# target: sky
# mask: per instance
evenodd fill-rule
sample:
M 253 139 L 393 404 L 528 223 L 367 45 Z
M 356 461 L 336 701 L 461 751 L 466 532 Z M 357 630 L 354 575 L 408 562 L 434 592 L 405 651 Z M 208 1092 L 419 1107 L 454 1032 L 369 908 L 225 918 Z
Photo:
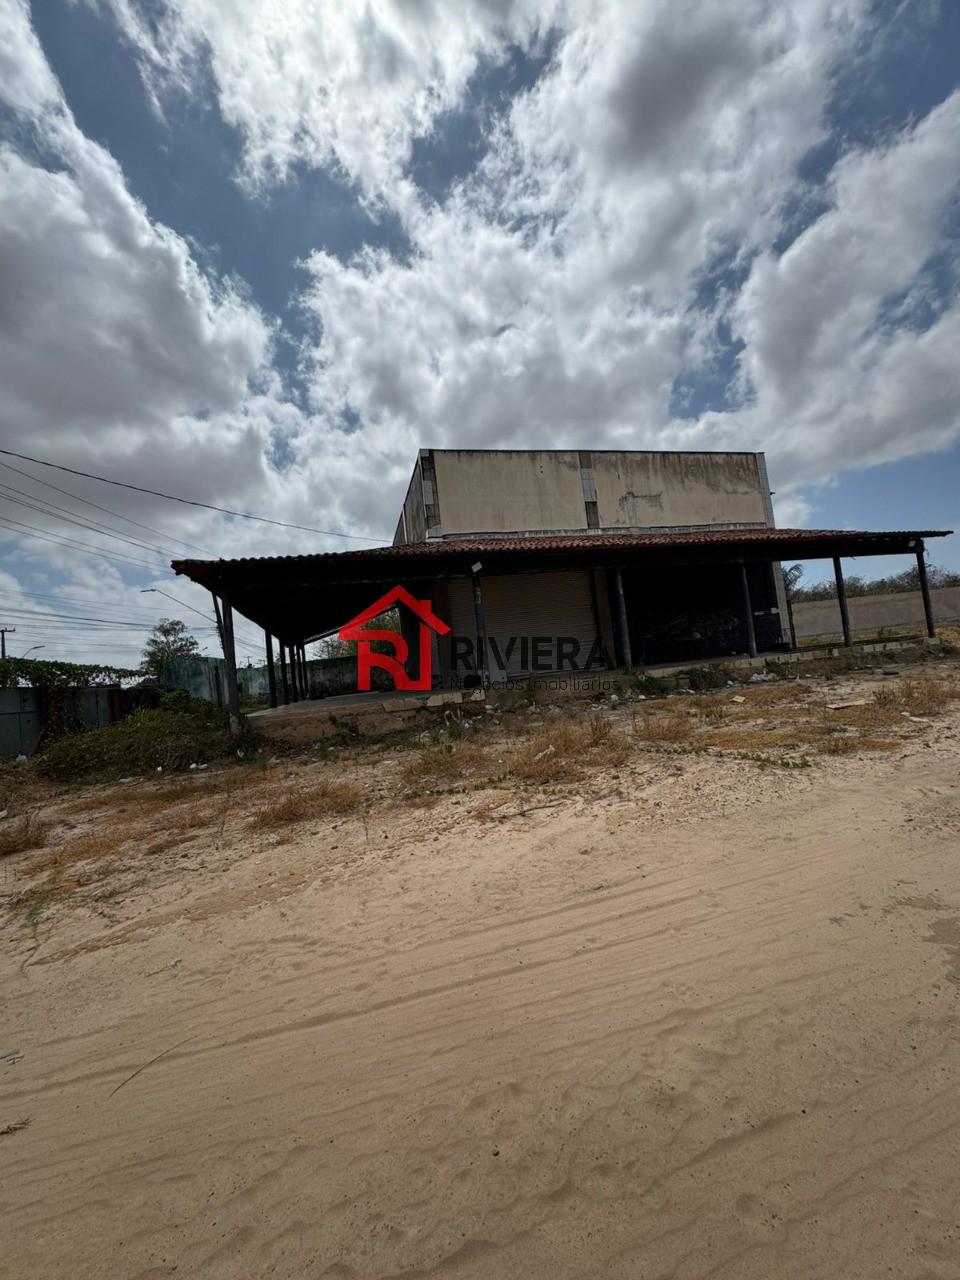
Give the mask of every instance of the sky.
M 910 0 L 434 0 L 273 0 L 268 6 L 192 0 L 0 0 L 0 446 L 39 460 L 320 531 L 311 533 L 219 515 L 0 455 L 0 621 L 13 654 L 137 665 L 147 629 L 160 616 L 182 617 L 209 653 L 218 651 L 208 596 L 168 568 L 176 556 L 285 554 L 346 549 L 389 540 L 419 447 L 765 450 L 779 525 L 836 528 L 960 528 L 960 4 Z M 932 562 L 960 569 L 960 537 L 931 543 Z M 262 636 L 241 623 L 240 660 L 259 657 Z M 867 575 L 906 567 L 887 560 L 848 565 Z

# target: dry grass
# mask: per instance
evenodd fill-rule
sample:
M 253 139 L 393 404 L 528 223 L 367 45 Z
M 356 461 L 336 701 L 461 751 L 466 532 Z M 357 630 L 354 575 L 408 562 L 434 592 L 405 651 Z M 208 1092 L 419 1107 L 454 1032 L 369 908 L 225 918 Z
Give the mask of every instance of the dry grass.
M 697 743 L 725 750 L 762 750 L 775 746 L 785 747 L 799 746 L 808 740 L 808 736 L 799 731 L 799 726 L 787 729 L 780 729 L 753 722 L 697 733 Z
M 862 705 L 849 707 L 834 711 L 825 710 L 824 714 L 833 725 L 857 728 L 877 728 L 888 727 L 900 724 L 902 720 L 898 699 L 889 697 L 895 690 L 887 689 L 876 690 L 873 698 Z
M 305 821 L 346 814 L 355 811 L 363 801 L 363 792 L 352 783 L 341 781 L 322 781 L 311 785 L 304 785 L 289 791 L 280 799 L 261 808 L 254 818 L 259 827 L 274 828 Z
M 44 843 L 50 827 L 49 823 L 32 813 L 28 813 L 0 821 L 0 857 L 6 856 L 41 847 Z
M 405 762 L 401 770 L 401 777 L 406 786 L 416 790 L 421 790 L 436 786 L 448 785 L 452 782 L 475 774 L 486 759 L 481 745 L 476 741 L 462 741 L 428 744 Z
M 433 794 L 416 792 L 408 794 L 405 798 L 408 805 L 412 808 L 424 810 L 428 810 L 436 807 L 439 803 L 439 797 Z
M 903 681 L 899 690 L 904 706 L 910 714 L 920 716 L 930 716 L 939 714 L 945 711 L 950 701 L 958 696 L 957 690 L 945 681 L 929 676 L 921 676 Z
M 218 805 L 212 807 L 208 804 L 195 804 L 168 815 L 163 824 L 165 830 L 181 832 L 197 830 L 214 825 L 227 815 L 227 806 L 225 801 L 221 801 Z
M 692 739 L 696 725 L 693 717 L 682 712 L 673 712 L 661 715 L 645 715 L 638 718 L 635 724 L 635 734 L 641 741 L 683 743 L 688 742 Z
M 85 835 L 49 848 L 24 868 L 24 875 L 34 875 L 46 871 L 62 871 L 65 867 L 88 861 L 97 861 L 118 855 L 125 844 L 129 841 L 142 838 L 148 834 L 147 828 L 141 822 L 124 825 L 106 825 Z
M 736 711 L 736 704 L 731 704 L 728 698 L 720 694 L 712 695 L 696 695 L 684 699 L 684 709 L 701 717 L 708 722 L 719 723 L 729 718 Z
M 64 817 L 79 816 L 91 813 L 103 814 L 106 821 L 146 820 L 173 810 L 186 802 L 204 802 L 193 807 L 196 812 L 210 811 L 211 803 L 239 793 L 244 794 L 277 781 L 277 774 L 274 770 L 230 768 L 211 773 L 201 772 L 165 782 L 135 786 L 111 787 L 69 802 L 59 809 Z M 198 821 L 192 825 L 206 825 Z
M 629 740 L 614 731 L 609 721 L 593 716 L 588 718 L 557 719 L 548 727 L 538 732 L 520 747 L 512 758 L 510 771 L 513 777 L 525 783 L 541 784 L 554 781 L 567 781 L 580 775 L 584 768 L 603 769 L 617 768 L 625 762 L 632 750 Z
M 28 807 L 50 800 L 53 790 L 50 785 L 37 778 L 29 766 L 9 760 L 0 760 L 0 811 L 8 811 L 14 814 L 22 814 Z
M 850 754 L 856 752 L 860 745 L 860 741 L 856 736 L 843 734 L 827 737 L 820 742 L 818 749 L 822 754 L 834 756 Z
M 807 685 L 795 680 L 789 679 L 778 683 L 755 686 L 746 685 L 738 692 L 745 697 L 747 706 L 765 706 L 785 704 L 805 701 L 810 695 L 811 691 Z

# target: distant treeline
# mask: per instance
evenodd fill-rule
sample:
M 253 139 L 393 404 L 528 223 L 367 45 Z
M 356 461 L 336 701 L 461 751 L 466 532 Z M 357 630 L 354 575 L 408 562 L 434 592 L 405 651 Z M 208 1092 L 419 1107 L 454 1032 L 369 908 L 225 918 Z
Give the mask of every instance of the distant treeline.
M 859 575 L 843 575 L 847 596 L 881 595 L 920 590 L 919 572 L 915 566 L 898 574 L 869 580 Z M 791 600 L 798 602 L 826 600 L 837 597 L 836 583 L 833 579 L 805 586 L 797 585 L 800 574 L 800 566 L 793 566 L 786 574 Z M 960 586 L 960 573 L 932 566 L 926 570 L 930 588 L 953 587 Z

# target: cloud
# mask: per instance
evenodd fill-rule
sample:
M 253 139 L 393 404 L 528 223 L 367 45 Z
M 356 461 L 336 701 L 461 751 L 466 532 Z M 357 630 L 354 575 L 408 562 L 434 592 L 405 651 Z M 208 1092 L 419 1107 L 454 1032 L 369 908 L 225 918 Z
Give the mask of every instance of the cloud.
M 241 131 L 245 145 L 245 174 L 254 184 L 285 179 L 295 166 L 336 167 L 375 200 L 396 183 L 415 138 L 426 135 L 440 115 L 456 106 L 481 62 L 502 59 L 512 43 L 528 45 L 549 28 L 554 5 L 524 0 L 461 0 L 454 11 L 438 0 L 381 0 L 369 4 L 317 6 L 309 0 L 275 0 L 269 5 L 224 5 L 217 0 L 170 0 L 158 10 L 130 0 L 107 0 L 121 29 L 139 54 L 144 78 L 160 111 L 170 90 L 194 92 L 207 75 L 212 77 L 222 117 Z
M 955 213 L 960 166 L 960 95 L 958 91 L 913 127 L 885 146 L 850 153 L 837 164 L 829 183 L 832 206 L 779 257 L 769 250 L 759 254 L 731 310 L 732 328 L 745 344 L 739 363 L 743 397 L 750 409 L 733 417 L 738 429 L 768 441 L 781 473 L 795 486 L 868 461 L 879 462 L 946 447 L 958 436 L 960 379 L 953 354 L 960 334 L 960 316 L 954 295 L 931 298 L 925 269 L 933 255 L 952 250 L 946 230 Z M 891 323 L 890 301 L 897 300 Z
M 0 83 L 18 123 L 3 157 L 0 268 L 11 285 L 0 299 L 0 373 L 8 389 L 0 427 L 35 446 L 179 493 L 276 514 L 295 523 L 389 536 L 417 448 L 430 445 L 488 447 L 766 448 L 784 520 L 809 516 L 805 490 L 842 470 L 949 445 L 958 435 L 956 252 L 950 232 L 958 170 L 956 96 L 896 133 L 877 123 L 871 143 L 849 149 L 834 104 L 878 40 L 877 12 L 867 0 L 468 0 L 455 7 L 388 0 L 362 5 L 225 5 L 214 0 L 98 0 L 135 50 L 151 98 L 174 136 L 177 96 L 214 104 L 241 139 L 236 218 L 306 167 L 327 169 L 354 186 L 358 200 L 392 211 L 406 236 L 402 250 L 369 247 L 347 261 L 318 246 L 306 257 L 299 309 L 306 326 L 295 374 L 276 363 L 280 324 L 254 306 L 243 282 L 216 276 L 192 248 L 133 198 L 112 155 L 80 133 L 19 3 L 7 4 L 0 33 Z M 439 199 L 415 185 L 414 142 L 442 138 L 450 112 L 470 110 L 478 84 L 521 51 L 550 54 L 537 79 L 477 108 L 486 136 L 474 168 Z M 333 548 L 338 543 L 134 500 L 116 492 L 117 508 L 226 555 Z M 677 387 L 715 381 L 710 409 L 679 417 Z M 825 176 L 808 177 L 812 153 L 839 157 Z

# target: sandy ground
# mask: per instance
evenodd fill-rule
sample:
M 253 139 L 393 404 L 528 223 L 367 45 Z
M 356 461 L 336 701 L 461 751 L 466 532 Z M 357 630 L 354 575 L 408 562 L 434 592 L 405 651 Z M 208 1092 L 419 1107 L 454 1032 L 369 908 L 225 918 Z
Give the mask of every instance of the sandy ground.
M 296 827 L 279 843 L 242 812 L 243 840 L 210 835 L 161 861 L 117 900 L 55 913 L 35 928 L 6 920 L 0 1055 L 17 1049 L 23 1059 L 0 1066 L 0 1126 L 28 1117 L 30 1126 L 1 1138 L 3 1274 L 12 1277 L 390 1277 L 819 1278 L 960 1276 L 960 711 L 956 705 L 891 751 L 816 758 L 808 769 L 765 768 L 750 760 L 643 751 L 587 788 L 510 796 L 491 817 L 482 794 L 446 795 L 430 810 L 396 804 Z

